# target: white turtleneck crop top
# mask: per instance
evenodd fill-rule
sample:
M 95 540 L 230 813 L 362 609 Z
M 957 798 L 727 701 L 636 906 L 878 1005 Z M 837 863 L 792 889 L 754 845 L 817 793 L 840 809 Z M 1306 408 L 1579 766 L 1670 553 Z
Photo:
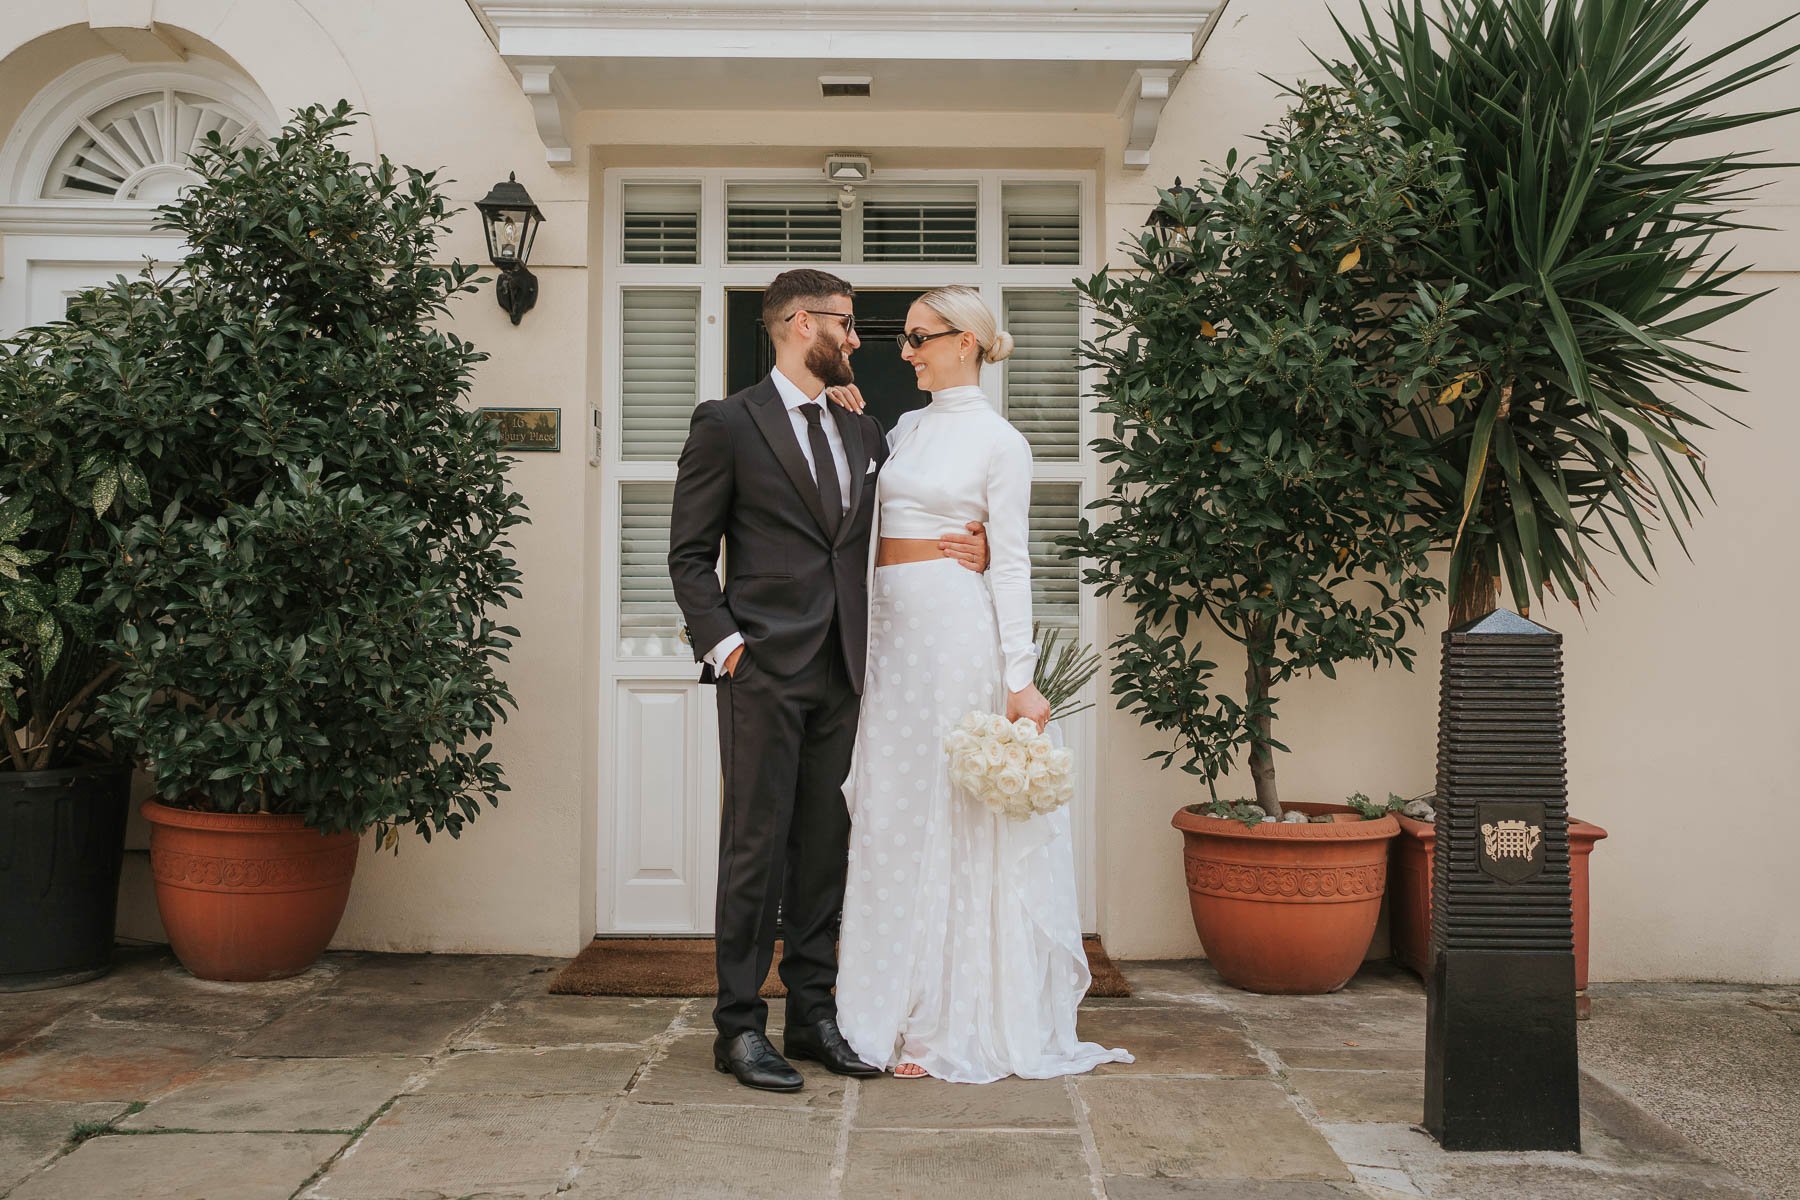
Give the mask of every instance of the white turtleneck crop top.
M 1038 651 L 1031 639 L 1032 626 L 1028 532 L 1032 463 L 1028 441 L 995 409 L 979 386 L 962 386 L 934 392 L 929 406 L 903 414 L 889 437 L 890 455 L 879 474 L 880 537 L 929 539 L 964 530 L 970 520 L 984 523 L 990 550 L 990 567 L 986 576 L 996 616 L 1006 690 L 1016 693 L 1031 684 Z

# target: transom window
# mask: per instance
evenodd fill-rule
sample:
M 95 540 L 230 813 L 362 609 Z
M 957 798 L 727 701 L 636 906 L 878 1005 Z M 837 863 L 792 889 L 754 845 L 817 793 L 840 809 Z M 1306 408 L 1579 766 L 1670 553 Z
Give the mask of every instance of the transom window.
M 80 120 L 58 150 L 45 177 L 41 195 L 43 200 L 106 200 L 156 202 L 172 199 L 194 179 L 188 160 L 215 131 L 228 146 L 261 139 L 261 133 L 249 119 L 223 103 L 192 92 L 161 88 L 118 100 Z

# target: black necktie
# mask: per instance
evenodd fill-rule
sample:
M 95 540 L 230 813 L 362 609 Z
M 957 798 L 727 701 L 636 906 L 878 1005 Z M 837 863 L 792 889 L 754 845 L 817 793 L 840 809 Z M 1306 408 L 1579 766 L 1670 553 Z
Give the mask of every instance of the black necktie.
M 818 403 L 806 403 L 799 407 L 807 422 L 809 443 L 815 468 L 814 472 L 825 518 L 825 531 L 829 537 L 835 538 L 841 521 L 842 491 L 833 456 L 822 427 L 822 409 Z

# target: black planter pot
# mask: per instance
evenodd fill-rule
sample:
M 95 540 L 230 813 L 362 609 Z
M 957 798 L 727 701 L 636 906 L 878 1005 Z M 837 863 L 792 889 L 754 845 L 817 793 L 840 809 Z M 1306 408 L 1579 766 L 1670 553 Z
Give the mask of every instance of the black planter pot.
M 64 986 L 101 976 L 110 970 L 130 780 L 130 768 L 111 766 L 24 772 L 0 772 L 0 992 Z

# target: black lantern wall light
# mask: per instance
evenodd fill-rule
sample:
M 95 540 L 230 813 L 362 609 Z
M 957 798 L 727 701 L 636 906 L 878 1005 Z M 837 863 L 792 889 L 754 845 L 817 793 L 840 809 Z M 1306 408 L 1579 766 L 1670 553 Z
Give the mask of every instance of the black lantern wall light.
M 490 262 L 502 272 L 496 283 L 496 297 L 499 304 L 510 316 L 514 326 L 534 306 L 538 292 L 538 280 L 526 267 L 538 229 L 544 218 L 524 186 L 517 183 L 515 174 L 509 173 L 508 180 L 497 184 L 476 205 L 483 218 L 484 231 Z

